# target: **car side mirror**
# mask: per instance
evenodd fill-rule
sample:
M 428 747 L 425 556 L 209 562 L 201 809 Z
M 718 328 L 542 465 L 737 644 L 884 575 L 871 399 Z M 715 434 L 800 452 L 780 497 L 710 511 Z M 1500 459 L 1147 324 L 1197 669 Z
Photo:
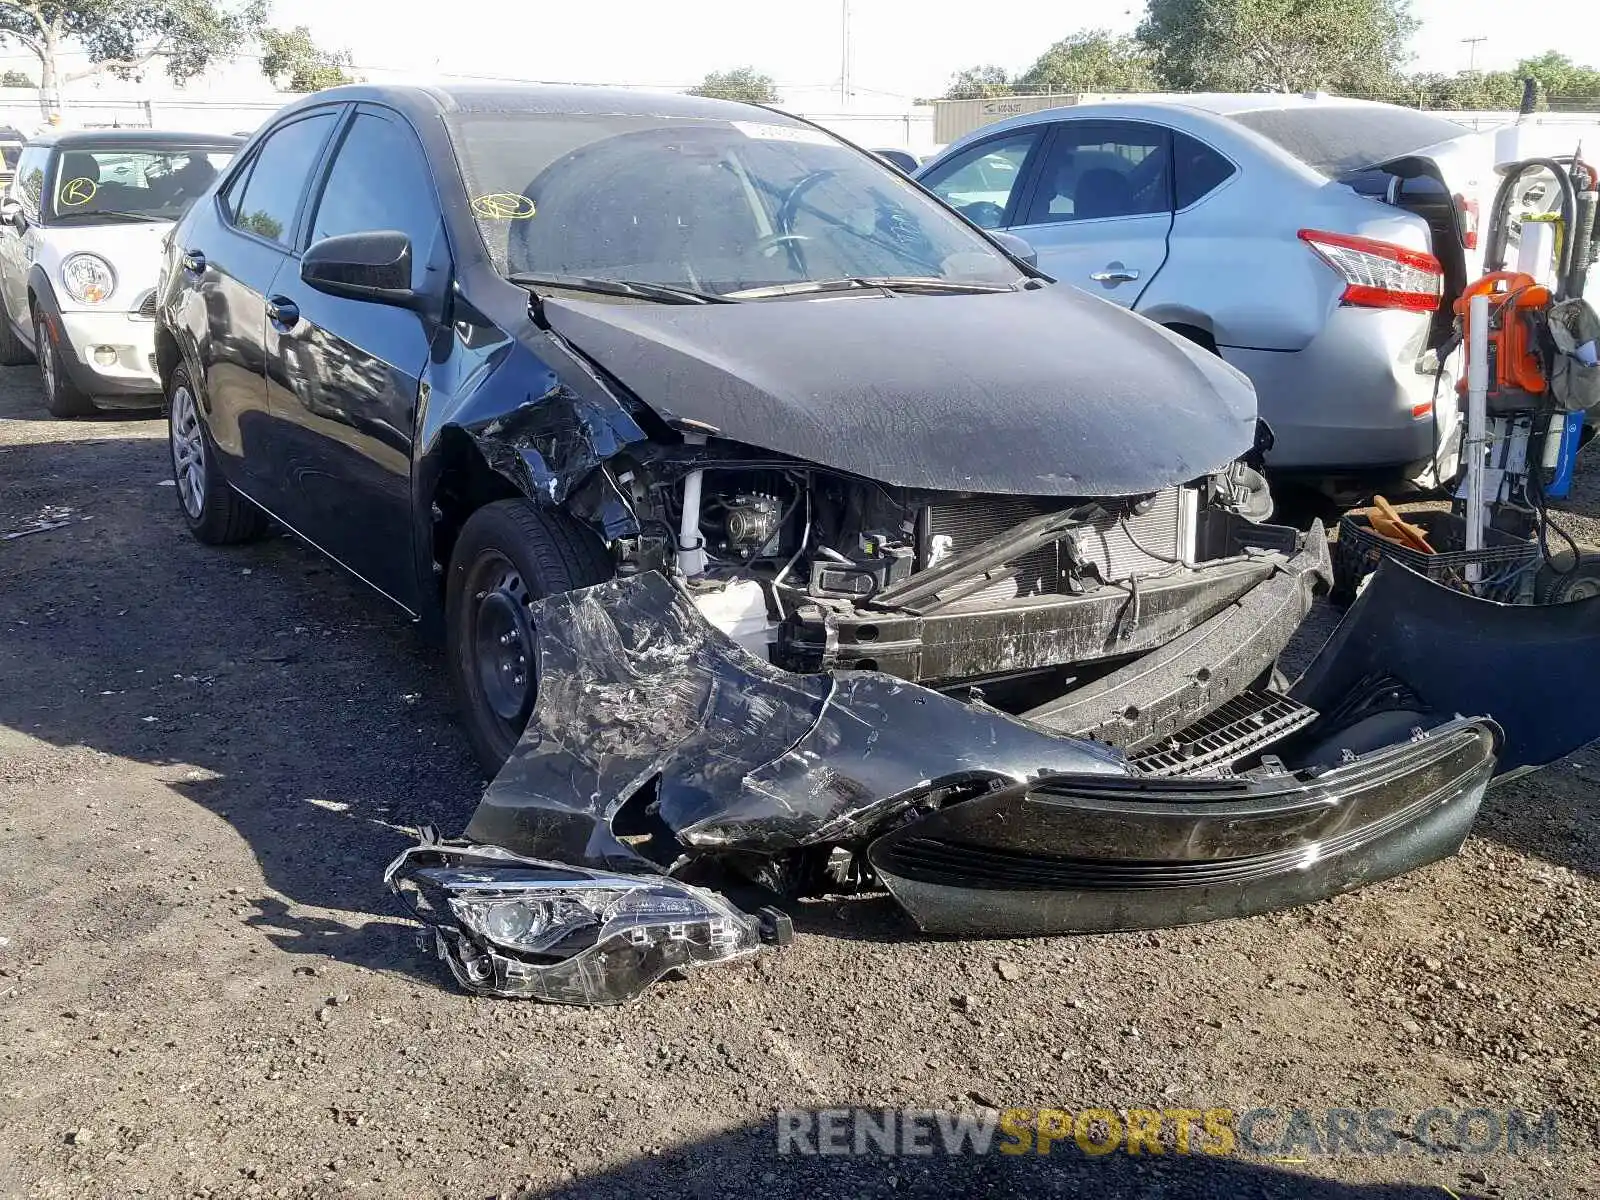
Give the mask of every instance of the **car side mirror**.
M 26 227 L 26 219 L 20 202 L 13 198 L 0 199 L 0 221 L 15 228 L 18 232 L 22 232 Z
M 1017 235 L 1001 231 L 991 231 L 990 236 L 1014 258 L 1024 263 L 1031 268 L 1037 269 L 1038 264 L 1037 252 L 1027 240 Z
M 339 235 L 315 242 L 306 251 L 301 264 L 301 279 L 309 286 L 323 293 L 344 298 L 408 308 L 416 307 L 420 298 L 412 287 L 413 252 L 410 240 L 404 233 L 390 230 Z

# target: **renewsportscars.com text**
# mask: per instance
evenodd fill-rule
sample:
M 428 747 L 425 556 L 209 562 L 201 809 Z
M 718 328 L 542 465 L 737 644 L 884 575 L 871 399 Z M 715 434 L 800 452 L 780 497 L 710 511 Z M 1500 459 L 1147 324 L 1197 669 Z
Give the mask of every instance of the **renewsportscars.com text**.
M 1054 1150 L 1074 1150 L 1087 1155 L 1194 1154 L 1291 1158 L 1457 1153 L 1477 1155 L 1535 1153 L 1554 1156 L 1560 1149 L 1558 1118 L 1554 1109 L 1531 1114 L 1519 1109 L 1433 1107 L 1408 1116 L 1390 1109 L 1260 1107 L 1244 1110 L 1209 1108 L 982 1109 L 961 1111 L 909 1108 L 778 1109 L 775 1119 L 779 1155 L 1047 1155 Z

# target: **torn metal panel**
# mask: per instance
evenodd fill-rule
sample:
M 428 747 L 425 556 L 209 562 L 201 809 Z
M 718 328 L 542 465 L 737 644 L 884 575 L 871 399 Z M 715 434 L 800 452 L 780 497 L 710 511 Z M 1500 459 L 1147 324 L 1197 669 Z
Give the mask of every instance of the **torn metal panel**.
M 1027 728 L 1004 716 L 880 674 L 794 675 L 755 658 L 706 622 L 683 593 L 654 572 L 551 598 L 533 606 L 533 620 L 539 631 L 539 696 L 526 733 L 479 805 L 465 836 L 531 856 L 589 865 L 637 869 L 637 856 L 610 832 L 610 822 L 625 801 L 655 779 L 657 813 L 685 845 L 780 852 L 835 837 L 849 841 L 892 810 L 959 781 L 1029 779 L 1048 772 L 1129 774 L 1121 753 Z
M 1446 588 L 1385 557 L 1344 620 L 1292 691 L 1293 698 L 1327 713 L 1361 701 L 1363 715 L 1422 711 L 1440 714 L 1485 713 L 1506 731 L 1500 771 L 1511 774 L 1549 764 L 1600 738 L 1600 597 L 1554 605 L 1505 605 Z
M 494 471 L 518 482 L 526 495 L 553 504 L 564 503 L 573 487 L 627 445 L 644 439 L 644 435 L 614 402 L 583 395 L 564 384 L 557 384 L 541 395 L 529 397 L 514 409 L 463 427 Z
M 926 931 L 973 936 L 1016 936 L 1072 930 L 1090 932 L 1161 927 L 1251 914 L 1313 901 L 1403 873 L 1456 852 L 1469 831 L 1494 769 L 1498 731 L 1490 721 L 1455 721 L 1328 769 L 1220 780 L 1190 779 L 1127 781 L 1060 779 L 1019 786 L 961 802 L 902 825 L 873 844 L 869 860 L 892 893 Z

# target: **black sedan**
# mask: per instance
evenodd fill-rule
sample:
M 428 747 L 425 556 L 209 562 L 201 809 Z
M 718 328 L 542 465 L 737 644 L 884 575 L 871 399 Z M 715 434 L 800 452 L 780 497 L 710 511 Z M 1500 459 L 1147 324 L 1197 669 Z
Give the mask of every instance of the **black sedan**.
M 427 838 L 389 873 L 436 929 L 441 954 L 465 985 L 487 992 L 589 1002 L 623 999 L 668 969 L 743 954 L 782 932 L 778 914 L 754 917 L 693 880 L 737 876 L 782 896 L 886 885 L 927 929 L 1019 934 L 1203 920 L 1321 896 L 1450 853 L 1463 837 L 1501 750 L 1495 726 L 1373 680 L 1285 693 L 1272 665 L 1329 572 L 1324 538 L 1264 524 L 1272 504 L 1255 466 L 1266 443 L 1248 382 L 1217 359 L 1133 315 L 1050 281 L 877 158 L 786 114 L 721 101 L 579 89 L 355 88 L 320 93 L 282 111 L 174 232 L 161 295 L 159 348 L 182 516 L 202 541 L 242 542 L 275 518 L 443 635 L 467 730 L 493 781 L 462 842 Z

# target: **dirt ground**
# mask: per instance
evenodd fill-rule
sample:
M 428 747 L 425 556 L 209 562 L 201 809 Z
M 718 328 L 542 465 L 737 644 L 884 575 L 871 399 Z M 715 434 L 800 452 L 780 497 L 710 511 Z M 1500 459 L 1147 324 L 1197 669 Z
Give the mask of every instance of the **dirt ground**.
M 161 421 L 115 417 L 69 424 L 45 419 L 31 368 L 0 372 L 0 535 L 55 509 L 60 527 L 0 542 L 0 1197 L 303 1197 L 1080 1195 L 1368 1197 L 1600 1195 L 1600 807 L 1597 751 L 1493 791 L 1461 856 L 1405 878 L 1301 910 L 1173 932 L 984 943 L 925 940 L 882 899 L 804 905 L 792 948 L 663 986 L 621 1010 L 588 1011 L 468 998 L 422 953 L 380 885 L 380 872 L 419 821 L 458 831 L 483 785 L 455 724 L 438 657 L 394 610 L 287 537 L 228 552 L 193 544 L 176 515 Z M 1557 1109 L 1562 1151 L 1477 1156 L 1401 1143 L 1393 1155 L 1139 1156 L 778 1158 L 775 1109 L 855 1106 L 1127 1107 Z M 1589 545 L 1600 545 L 1600 473 L 1594 465 L 1570 511 Z

